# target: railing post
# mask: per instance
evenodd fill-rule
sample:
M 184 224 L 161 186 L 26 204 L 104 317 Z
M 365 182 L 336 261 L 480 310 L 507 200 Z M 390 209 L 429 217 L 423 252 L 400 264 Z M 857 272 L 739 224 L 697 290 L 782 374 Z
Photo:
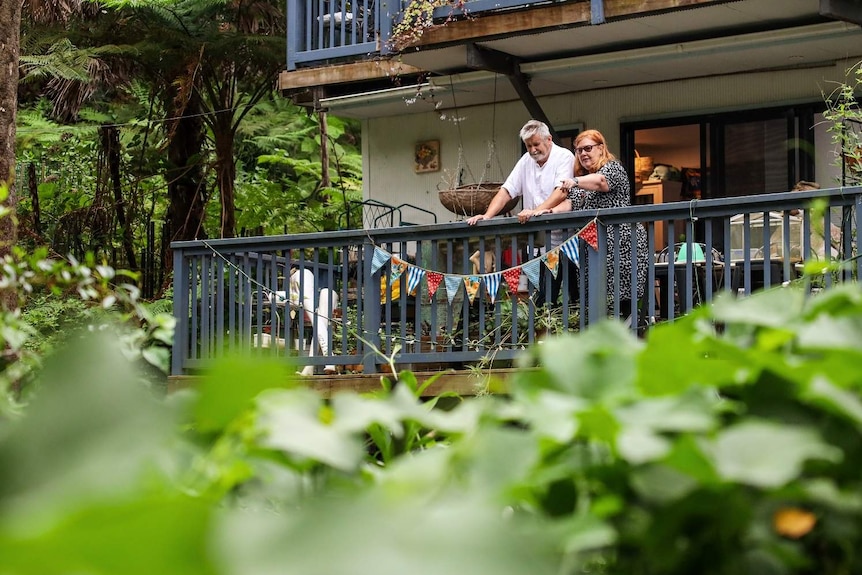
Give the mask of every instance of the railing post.
M 588 324 L 592 324 L 607 318 L 607 261 L 608 255 L 607 228 L 596 220 L 595 222 L 597 233 L 598 249 L 588 257 L 589 275 L 589 293 Z
M 597 25 L 605 23 L 604 0 L 590 0 L 591 25 Z
M 363 373 L 376 373 L 377 354 L 381 347 L 381 339 L 379 333 L 379 329 L 381 321 L 380 281 L 374 279 L 375 275 L 372 271 L 375 249 L 374 244 L 370 241 L 366 241 L 363 246 L 362 271 L 363 285 L 361 293 L 356 296 L 363 299 L 364 316 L 359 323 L 360 331 L 359 335 L 362 339 L 358 341 L 357 347 L 362 357 Z
M 381 54 L 386 55 L 391 53 L 389 45 L 396 18 L 401 13 L 401 0 L 382 0 L 376 4 L 375 8 L 376 12 L 376 21 L 379 22 L 380 34 L 380 45 L 379 50 Z
M 182 249 L 176 247 L 173 251 L 173 268 L 174 272 L 173 287 L 173 315 L 176 320 L 173 346 L 172 350 L 171 375 L 182 375 L 184 362 L 188 358 L 189 334 L 189 287 L 188 280 L 190 272 Z
M 856 233 L 856 237 L 852 238 L 852 230 L 847 235 L 852 239 L 848 242 L 845 242 L 845 245 L 851 243 L 857 247 L 857 251 L 862 249 L 862 196 L 856 195 L 854 200 L 855 206 L 854 206 L 856 221 L 855 229 Z M 855 262 L 856 272 L 856 280 L 858 281 L 862 280 L 862 257 L 854 257 L 853 260 Z M 849 222 L 851 218 L 847 218 Z M 853 256 L 852 252 L 850 255 Z
M 303 48 L 303 25 L 306 19 L 305 6 L 307 0 L 286 0 L 286 21 L 287 39 L 286 43 L 287 57 L 287 70 L 292 71 L 296 69 L 297 58 L 296 56 Z

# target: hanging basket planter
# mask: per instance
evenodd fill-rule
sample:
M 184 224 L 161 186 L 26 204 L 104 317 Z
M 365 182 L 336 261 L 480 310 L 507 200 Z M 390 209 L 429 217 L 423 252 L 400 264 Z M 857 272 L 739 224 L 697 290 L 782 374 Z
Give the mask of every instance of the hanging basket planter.
M 455 214 L 469 216 L 484 214 L 503 183 L 482 183 L 480 184 L 468 184 L 449 189 L 439 191 L 439 198 L 442 205 Z M 501 212 L 503 214 L 512 211 L 517 205 L 521 198 L 517 197 L 509 201 Z

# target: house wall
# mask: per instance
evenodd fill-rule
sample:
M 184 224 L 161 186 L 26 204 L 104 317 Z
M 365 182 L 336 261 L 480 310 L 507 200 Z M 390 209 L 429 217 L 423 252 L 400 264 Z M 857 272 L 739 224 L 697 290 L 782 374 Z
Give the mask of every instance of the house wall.
M 460 183 L 501 182 L 521 153 L 518 130 L 531 117 L 520 100 L 491 105 L 466 108 L 440 113 L 425 103 L 405 104 L 405 115 L 365 120 L 363 124 L 364 196 L 396 205 L 410 203 L 436 213 L 440 222 L 462 219 L 444 208 L 438 201 L 438 190 L 447 189 L 462 175 Z M 785 104 L 822 101 L 822 94 L 831 92 L 837 83 L 846 81 L 845 72 L 855 61 L 832 66 L 700 78 L 652 84 L 580 92 L 540 99 L 543 109 L 558 130 L 579 124 L 602 131 L 612 152 L 619 152 L 620 122 L 655 119 L 776 106 Z M 818 180 L 824 183 L 837 181 L 838 170 L 832 165 L 834 153 L 824 126 L 816 129 L 817 151 L 816 167 Z M 413 173 L 413 152 L 416 141 L 440 140 L 441 169 L 437 172 Z M 404 218 L 428 223 L 427 216 L 410 217 L 407 211 Z M 490 141 L 495 142 L 493 153 L 489 152 Z M 452 121 L 456 114 L 462 122 Z M 428 111 L 420 111 L 424 104 Z

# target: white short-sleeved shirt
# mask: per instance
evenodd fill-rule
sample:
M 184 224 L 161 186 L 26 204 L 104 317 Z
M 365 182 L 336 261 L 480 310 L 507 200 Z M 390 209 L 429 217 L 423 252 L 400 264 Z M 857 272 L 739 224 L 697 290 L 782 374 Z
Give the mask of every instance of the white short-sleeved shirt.
M 559 186 L 562 180 L 573 178 L 574 156 L 572 152 L 562 147 L 552 143 L 548 160 L 541 166 L 526 152 L 516 164 L 503 185 L 511 197 L 523 196 L 523 209 L 533 209 L 537 207 L 549 197 L 555 188 Z

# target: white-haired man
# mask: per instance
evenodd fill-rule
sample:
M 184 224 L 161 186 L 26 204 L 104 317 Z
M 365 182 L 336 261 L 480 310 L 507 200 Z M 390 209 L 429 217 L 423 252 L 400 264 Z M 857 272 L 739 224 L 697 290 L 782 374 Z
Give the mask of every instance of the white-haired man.
M 535 213 L 537 208 L 553 195 L 563 198 L 567 197 L 561 188 L 562 181 L 572 179 L 574 172 L 574 153 L 554 143 L 548 126 L 539 120 L 530 120 L 522 128 L 519 134 L 526 148 L 526 152 L 521 157 L 489 205 L 485 213 L 467 219 L 468 225 L 474 225 L 482 220 L 489 219 L 499 214 L 512 198 L 522 197 L 522 209 L 517 215 L 520 223 L 526 223 Z M 565 240 L 562 230 L 551 230 L 551 248 L 559 245 Z M 561 288 L 562 273 L 552 283 L 551 302 L 555 303 Z M 576 291 L 574 282 L 577 275 L 569 273 L 571 280 L 568 292 L 574 297 Z M 545 302 L 544 290 L 540 289 L 537 298 L 537 306 Z

